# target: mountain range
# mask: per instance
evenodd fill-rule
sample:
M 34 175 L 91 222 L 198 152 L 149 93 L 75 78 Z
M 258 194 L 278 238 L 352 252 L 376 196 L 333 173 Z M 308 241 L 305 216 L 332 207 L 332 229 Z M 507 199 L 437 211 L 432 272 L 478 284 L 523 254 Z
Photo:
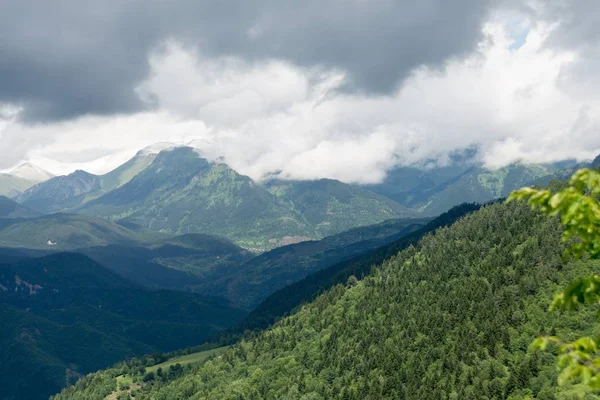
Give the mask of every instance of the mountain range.
M 191 147 L 161 143 L 139 151 L 132 159 L 107 174 L 96 175 L 83 171 L 48 179 L 13 197 L 18 203 L 40 213 L 75 213 L 104 218 L 136 230 L 144 229 L 171 234 L 198 233 L 224 237 L 251 251 L 260 252 L 288 244 L 324 238 L 356 227 L 372 225 L 390 219 L 438 215 L 456 205 L 466 202 L 481 203 L 505 196 L 513 190 L 524 185 L 562 177 L 561 172 L 573 169 L 569 162 L 544 165 L 517 163 L 495 170 L 488 169 L 476 161 L 473 151 L 458 152 L 444 165 L 402 166 L 390 170 L 382 184 L 354 185 L 330 179 L 310 181 L 294 181 L 271 178 L 259 183 L 237 172 L 224 163 L 203 158 Z
M 491 200 L 507 196 L 510 192 L 544 177 L 560 178 L 552 174 L 569 168 L 551 165 L 515 163 L 495 170 L 489 169 L 476 162 L 463 161 L 454 165 L 424 169 L 420 169 L 412 167 L 403 167 L 392 169 L 382 183 L 365 186 L 370 190 L 406 206 L 431 216 L 438 215 L 463 202 L 471 202 L 484 203 Z
M 21 204 L 42 213 L 69 212 L 101 217 L 132 227 L 138 227 L 172 234 L 201 233 L 223 236 L 246 248 L 259 251 L 310 239 L 319 239 L 354 227 L 368 225 L 395 218 L 413 216 L 417 213 L 389 199 L 364 189 L 333 180 L 297 182 L 277 182 L 257 183 L 220 162 L 211 162 L 201 157 L 191 147 L 172 147 L 153 150 L 142 150 L 132 159 L 113 171 L 100 177 L 80 170 L 66 176 L 56 177 L 30 188 L 14 199 Z

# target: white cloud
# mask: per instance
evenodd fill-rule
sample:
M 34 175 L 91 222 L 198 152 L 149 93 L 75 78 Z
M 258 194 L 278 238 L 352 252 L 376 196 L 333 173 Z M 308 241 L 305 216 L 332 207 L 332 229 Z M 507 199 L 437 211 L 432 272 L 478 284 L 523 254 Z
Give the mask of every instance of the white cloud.
M 388 169 L 397 164 L 409 164 L 433 157 L 444 159 L 448 152 L 475 145 L 480 146 L 482 159 L 492 168 L 515 161 L 548 162 L 572 157 L 582 159 L 591 158 L 600 152 L 600 97 L 571 71 L 585 57 L 580 48 L 553 48 L 544 45 L 548 36 L 556 26 L 542 23 L 531 24 L 523 15 L 496 16 L 485 27 L 485 39 L 470 57 L 450 61 L 443 70 L 419 69 L 392 95 L 374 97 L 337 91 L 344 81 L 344 72 L 302 68 L 276 60 L 252 64 L 233 58 L 209 59 L 191 49 L 170 43 L 150 58 L 153 74 L 137 89 L 141 97 L 156 104 L 157 111 L 116 117 L 85 117 L 67 122 L 35 126 L 7 123 L 0 134 L 2 144 L 19 142 L 19 138 L 28 138 L 16 153 L 56 173 L 84 167 L 94 172 L 105 172 L 148 144 L 161 141 L 184 143 L 194 140 L 201 153 L 211 158 L 223 156 L 232 167 L 257 179 L 276 171 L 288 179 L 335 178 L 350 182 L 375 182 L 381 180 Z M 15 157 L 0 162 L 0 168 L 19 162 Z M 598 73 L 588 70 L 585 79 L 589 80 L 592 73 L 599 79 Z M 0 152 L 3 157 L 12 151 L 3 147 Z

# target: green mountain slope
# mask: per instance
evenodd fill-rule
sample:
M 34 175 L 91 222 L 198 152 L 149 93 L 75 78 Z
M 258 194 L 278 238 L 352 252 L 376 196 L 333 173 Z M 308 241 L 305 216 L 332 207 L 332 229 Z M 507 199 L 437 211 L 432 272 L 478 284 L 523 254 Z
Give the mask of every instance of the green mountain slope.
M 211 163 L 201 157 L 191 148 L 183 147 L 161 152 L 151 165 L 123 186 L 83 206 L 79 211 L 87 214 L 107 217 L 114 220 L 125 220 L 157 231 L 173 233 L 204 233 L 226 237 L 245 247 L 262 249 L 275 246 L 280 241 L 291 238 L 305 238 L 315 236 L 310 227 L 281 201 L 247 177 L 238 174 L 224 164 Z
M 106 174 L 101 176 L 101 189 L 100 193 L 94 193 L 90 198 L 99 197 L 101 194 L 106 193 L 119 187 L 128 182 L 152 163 L 158 154 L 141 150 L 131 159 L 122 165 Z
M 550 353 L 527 353 L 533 337 L 555 332 L 562 336 L 598 333 L 594 308 L 575 314 L 550 314 L 546 312 L 552 294 L 575 276 L 580 276 L 600 267 L 597 262 L 562 263 L 561 227 L 556 221 L 531 211 L 527 206 L 497 204 L 482 209 L 423 239 L 416 248 L 410 247 L 386 262 L 361 281 L 351 278 L 346 285 L 338 285 L 266 331 L 241 343 L 198 368 L 186 370 L 181 376 L 143 383 L 136 399 L 256 399 L 260 398 L 429 399 L 551 399 L 576 389 L 572 387 L 557 388 L 554 358 Z M 92 393 L 115 388 L 114 377 L 124 370 L 120 367 L 89 376 L 55 399 L 93 399 Z M 133 379 L 141 382 L 141 375 L 134 374 Z
M 40 216 L 41 214 L 28 208 L 23 206 L 16 202 L 4 196 L 0 196 L 0 218 L 32 218 Z
M 273 180 L 266 183 L 266 187 L 274 194 L 288 203 L 290 207 L 302 215 L 306 221 L 314 230 L 319 237 L 329 236 L 359 226 L 366 226 L 394 218 L 415 216 L 417 213 L 387 198 L 361 188 L 330 179 L 322 179 L 315 181 L 289 181 Z
M 437 215 L 460 203 L 467 202 L 473 202 L 484 203 L 491 200 L 507 196 L 510 192 L 544 176 L 550 175 L 553 171 L 551 167 L 533 164 L 525 164 L 517 163 L 495 170 L 491 170 L 481 167 L 473 167 L 452 181 L 447 183 L 438 193 L 433 194 L 421 208 L 427 215 Z
M 16 198 L 21 204 L 44 213 L 63 212 L 77 212 L 116 220 L 132 228 L 138 226 L 172 234 L 202 233 L 226 237 L 245 247 L 259 251 L 305 240 L 320 238 L 359 226 L 371 225 L 388 219 L 412 216 L 417 214 L 387 198 L 363 189 L 332 180 L 309 182 L 293 182 L 271 181 L 265 187 L 234 171 L 224 164 L 207 162 L 190 147 L 169 147 L 156 154 L 160 148 L 140 151 L 135 157 L 108 174 L 100 176 L 78 171 L 66 176 L 56 177 L 31 188 Z
M 0 399 L 44 399 L 81 375 L 109 365 L 120 359 L 151 352 L 164 351 L 192 345 L 237 321 L 244 314 L 222 303 L 179 292 L 163 291 L 147 291 L 110 272 L 83 255 L 63 253 L 0 267 L 0 317 L 3 323 L 0 333 Z

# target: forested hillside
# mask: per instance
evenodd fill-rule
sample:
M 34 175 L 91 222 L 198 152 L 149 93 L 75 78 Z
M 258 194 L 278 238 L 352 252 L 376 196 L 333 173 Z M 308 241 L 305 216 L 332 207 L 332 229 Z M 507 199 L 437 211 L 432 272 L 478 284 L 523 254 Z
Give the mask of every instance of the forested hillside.
M 323 398 L 358 399 L 538 399 L 573 398 L 585 389 L 574 386 L 557 387 L 554 359 L 551 353 L 528 352 L 529 345 L 539 334 L 556 334 L 562 337 L 598 333 L 594 308 L 575 314 L 550 314 L 546 312 L 553 293 L 577 276 L 582 276 L 599 266 L 596 262 L 562 262 L 561 225 L 554 219 L 545 217 L 520 204 L 496 204 L 484 208 L 454 224 L 422 239 L 417 247 L 410 247 L 384 263 L 361 281 L 350 277 L 345 285 L 338 285 L 266 331 L 250 338 L 201 366 L 181 373 L 142 380 L 143 373 L 134 373 L 133 379 L 142 385 L 135 393 L 137 399 L 319 399 Z M 58 395 L 55 399 L 99 399 L 115 390 L 117 376 L 128 368 L 124 365 L 94 374 Z
M 449 225 L 468 214 L 479 209 L 481 205 L 475 204 L 462 204 L 437 217 L 421 227 L 373 250 L 363 252 L 357 256 L 346 259 L 308 276 L 273 293 L 252 310 L 242 323 L 223 333 L 223 337 L 235 336 L 246 330 L 264 329 L 271 325 L 276 319 L 286 315 L 302 304 L 313 300 L 320 294 L 337 284 L 346 283 L 348 278 L 353 275 L 359 279 L 369 274 L 372 268 L 401 251 L 416 243 L 425 235 L 432 232 L 441 227 Z

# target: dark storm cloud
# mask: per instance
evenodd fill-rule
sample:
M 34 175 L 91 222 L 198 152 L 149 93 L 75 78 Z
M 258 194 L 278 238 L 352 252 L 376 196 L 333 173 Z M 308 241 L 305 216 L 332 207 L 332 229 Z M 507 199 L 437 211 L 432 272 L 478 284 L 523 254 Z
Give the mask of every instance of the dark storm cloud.
M 231 55 L 253 60 L 275 57 L 288 60 L 302 66 L 323 66 L 347 71 L 352 89 L 368 93 L 384 93 L 392 91 L 413 68 L 422 64 L 439 65 L 449 58 L 471 51 L 479 39 L 488 4 L 487 0 L 311 0 L 295 1 L 249 0 L 199 1 L 185 0 L 115 0 L 93 1 L 70 0 L 50 1 L 28 0 L 8 0 L 0 3 L 0 100 L 24 106 L 23 118 L 29 122 L 62 119 L 90 113 L 95 114 L 127 113 L 146 107 L 133 90 L 149 73 L 148 54 L 165 40 L 176 39 L 211 56 Z

